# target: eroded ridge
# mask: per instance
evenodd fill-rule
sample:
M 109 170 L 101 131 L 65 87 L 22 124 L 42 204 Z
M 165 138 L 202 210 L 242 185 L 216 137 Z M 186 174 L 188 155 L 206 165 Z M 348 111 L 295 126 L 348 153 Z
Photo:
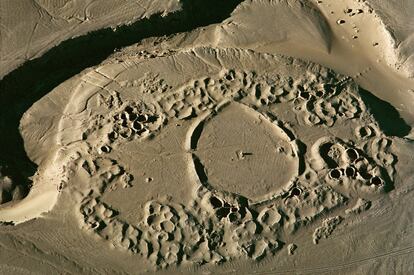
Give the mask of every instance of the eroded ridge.
M 222 60 L 221 66 L 213 66 L 202 62 L 221 54 L 220 50 L 203 49 L 194 54 L 170 57 L 151 58 L 156 67 L 176 68 L 179 58 L 187 58 L 211 69 L 209 75 L 195 77 L 190 74 L 179 83 L 171 83 L 159 73 L 138 73 L 142 62 L 153 68 L 144 61 L 120 65 L 109 64 L 85 76 L 60 122 L 59 143 L 76 156 L 67 163 L 67 168 L 76 171 L 78 183 L 71 186 L 79 195 L 78 206 L 81 227 L 107 241 L 119 249 L 141 255 L 157 268 L 186 263 L 215 264 L 241 258 L 262 259 L 279 251 L 288 238 L 293 239 L 296 232 L 325 217 L 324 221 L 311 238 L 317 243 L 330 236 L 343 220 L 368 210 L 371 202 L 392 189 L 397 158 L 392 152 L 392 139 L 384 135 L 358 95 L 358 86 L 349 78 L 339 76 L 322 67 L 266 55 L 267 64 L 280 64 L 274 68 L 263 72 L 253 68 L 238 68 L 229 61 Z M 139 196 L 142 186 L 138 182 L 143 176 L 148 187 L 154 180 L 144 172 L 158 157 L 168 162 L 170 156 L 180 156 L 183 163 L 185 179 L 178 183 L 172 178 L 163 177 L 165 194 L 175 189 L 177 184 L 184 185 L 191 198 L 185 202 L 176 197 L 154 194 L 137 209 L 139 219 L 132 221 L 114 201 L 110 204 L 108 198 L 124 189 Z M 171 145 L 161 143 L 165 131 L 178 147 L 171 153 L 166 148 Z M 261 56 L 235 50 L 243 59 L 246 55 L 253 63 Z M 133 162 L 147 156 L 151 160 L 135 169 Z M 348 135 L 342 140 L 334 136 L 345 131 Z M 253 138 L 248 130 L 253 128 L 257 129 Z M 173 135 L 179 129 L 183 129 L 184 135 Z M 161 150 L 154 155 L 155 147 L 160 146 Z M 147 144 L 153 153 L 146 153 Z M 221 175 L 220 165 L 226 168 Z

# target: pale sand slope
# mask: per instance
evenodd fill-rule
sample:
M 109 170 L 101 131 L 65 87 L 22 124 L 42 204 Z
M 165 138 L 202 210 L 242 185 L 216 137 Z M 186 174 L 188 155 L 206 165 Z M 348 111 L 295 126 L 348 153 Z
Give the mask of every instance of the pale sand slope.
M 403 274 L 413 272 L 409 264 L 413 254 L 412 217 L 412 142 L 392 135 L 368 104 L 366 92 L 359 90 L 355 81 L 383 98 L 409 105 L 411 82 L 394 73 L 388 62 L 387 32 L 369 32 L 379 25 L 364 12 L 344 12 L 343 6 L 321 2 L 321 12 L 312 5 L 255 1 L 240 6 L 231 18 L 220 24 L 168 39 L 153 48 L 151 39 L 132 47 L 66 82 L 36 103 L 26 112 L 20 124 L 28 156 L 40 166 L 29 196 L 20 202 L 5 204 L 0 211 L 1 221 L 19 223 L 37 217 L 43 213 L 43 217 L 15 227 L 6 226 L 1 229 L 0 245 L 9 253 L 0 255 L 5 271 L 31 269 L 41 272 L 121 272 L 136 273 L 168 267 L 167 274 L 180 265 L 177 271 L 246 272 L 250 271 L 313 273 L 319 272 L 338 273 L 396 272 Z M 317 61 L 335 68 L 352 78 L 337 74 L 318 65 L 267 53 L 281 52 Z M 287 18 L 307 21 L 299 28 L 286 26 Z M 14 259 L 20 253 L 46 261 L 47 265 L 37 263 L 26 256 Z M 261 26 L 273 24 L 273 19 L 279 19 L 278 28 L 267 30 Z M 413 117 L 406 105 L 402 113 L 411 124 Z M 82 247 L 74 246 L 73 240 L 82 242 Z M 370 41 L 380 41 L 375 47 Z
M 414 18 L 412 14 L 414 13 L 414 2 L 409 0 L 394 0 L 388 1 L 374 0 L 370 0 L 369 3 L 376 13 L 382 20 L 384 25 L 394 39 L 394 46 L 396 50 L 397 60 L 395 66 L 406 75 L 410 77 L 414 77 Z
M 69 271 L 75 272 L 82 266 L 89 266 L 103 270 L 108 266 L 128 272 L 180 267 L 177 271 L 184 271 L 200 265 L 210 271 L 244 270 L 255 269 L 284 271 L 290 264 L 288 253 L 303 271 L 364 270 L 364 264 L 353 265 L 356 260 L 372 266 L 369 260 L 384 256 L 383 251 L 400 256 L 398 263 L 401 271 L 407 271 L 409 261 L 400 255 L 412 251 L 412 242 L 398 242 L 402 235 L 409 240 L 405 222 L 394 228 L 398 235 L 388 234 L 386 243 L 376 241 L 384 231 L 371 228 L 388 227 L 389 207 L 402 200 L 410 192 L 408 163 L 412 161 L 413 146 L 402 139 L 385 135 L 361 98 L 357 85 L 349 78 L 337 74 L 318 65 L 289 58 L 235 49 L 196 48 L 175 53 L 167 50 L 152 54 L 153 58 L 126 55 L 107 60 L 106 64 L 89 70 L 59 87 L 34 105 L 24 116 L 21 125 L 28 155 L 39 164 L 39 178 L 49 177 L 49 188 L 62 191 L 53 210 L 26 226 L 30 229 L 47 226 L 50 230 L 46 237 L 33 238 L 35 245 L 65 256 Z M 30 196 L 9 210 L 0 211 L 0 218 L 20 222 L 17 210 L 35 216 L 34 210 L 26 211 L 21 205 L 36 198 Z M 86 246 L 66 248 L 64 244 L 80 235 Z M 309 243 L 323 247 L 324 253 L 315 258 L 307 254 L 314 249 Z M 357 249 L 359 244 L 346 239 L 369 241 L 370 249 Z M 339 264 L 345 252 L 355 259 L 345 266 Z M 43 129 L 36 126 L 38 119 L 51 126 Z M 410 218 L 401 208 L 395 207 L 400 216 Z M 59 269 L 52 258 L 49 270 Z M 385 271 L 388 266 L 376 264 L 375 268 Z M 61 110 L 61 116 L 54 115 L 53 109 Z M 83 259 L 78 255 L 87 255 L 88 265 Z M 371 229 L 360 231 L 366 223 Z M 34 184 L 46 185 L 45 179 Z M 51 228 L 60 228 L 55 234 Z
M 145 0 L 73 0 L 1 0 L 0 7 L 0 79 L 9 72 L 28 60 L 38 57 L 53 47 L 70 38 L 83 35 L 89 32 L 103 28 L 116 27 L 120 25 L 131 23 L 158 13 L 164 15 L 180 9 L 180 4 L 178 0 L 153 1 Z

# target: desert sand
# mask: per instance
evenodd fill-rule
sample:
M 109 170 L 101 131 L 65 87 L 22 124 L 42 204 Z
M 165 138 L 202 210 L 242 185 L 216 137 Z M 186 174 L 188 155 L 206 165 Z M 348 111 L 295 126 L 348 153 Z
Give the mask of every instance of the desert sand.
M 414 272 L 413 196 L 414 192 L 414 58 L 414 6 L 410 1 L 258 0 L 234 1 L 102 1 L 82 0 L 50 1 L 38 0 L 6 1 L 1 2 L 0 171 L 0 274 L 115 274 L 193 274 L 197 273 L 280 274 L 407 274 Z

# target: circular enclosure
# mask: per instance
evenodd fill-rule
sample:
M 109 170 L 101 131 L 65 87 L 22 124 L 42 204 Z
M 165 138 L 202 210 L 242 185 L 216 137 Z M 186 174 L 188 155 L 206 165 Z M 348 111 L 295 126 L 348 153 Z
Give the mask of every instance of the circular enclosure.
M 192 131 L 192 151 L 196 173 L 201 181 L 206 187 L 220 191 L 225 191 L 241 195 L 253 201 L 261 200 L 270 197 L 287 184 L 294 177 L 298 175 L 299 160 L 295 144 L 283 128 L 278 125 L 277 121 L 273 121 L 253 109 L 238 103 L 231 103 L 215 113 L 208 116 L 203 120 L 199 121 L 197 126 Z

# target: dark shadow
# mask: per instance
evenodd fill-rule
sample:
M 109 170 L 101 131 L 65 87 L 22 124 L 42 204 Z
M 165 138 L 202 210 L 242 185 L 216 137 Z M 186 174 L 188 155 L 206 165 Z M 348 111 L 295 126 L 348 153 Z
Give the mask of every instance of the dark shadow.
M 201 183 L 206 187 L 207 187 L 208 183 L 208 178 L 203 165 L 200 160 L 197 156 L 193 154 L 192 156 L 196 173 Z
M 299 161 L 298 174 L 301 175 L 305 172 L 306 168 L 305 155 L 306 157 L 307 148 L 306 144 L 299 140 L 296 140 L 296 144 L 297 144 Z
M 0 83 L 0 166 L 6 166 L 14 180 L 21 182 L 27 186 L 31 183 L 28 177 L 33 175 L 36 170 L 36 165 L 29 160 L 23 146 L 23 141 L 18 130 L 20 120 L 24 112 L 35 102 L 41 98 L 61 83 L 87 68 L 98 64 L 104 60 L 116 50 L 138 42 L 145 38 L 152 37 L 166 36 L 182 32 L 187 32 L 199 27 L 221 22 L 228 17 L 241 0 L 182 0 L 182 11 L 162 17 L 159 13 L 130 25 L 118 27 L 115 32 L 110 28 L 92 32 L 83 36 L 65 41 L 50 50 L 41 57 L 27 62 L 4 77 Z
M 334 144 L 330 143 L 326 143 L 321 146 L 319 152 L 322 158 L 326 163 L 327 164 L 329 169 L 333 169 L 338 167 L 338 165 L 336 161 L 331 157 L 329 156 L 329 152 L 331 148 Z
M 411 128 L 400 116 L 397 110 L 389 103 L 380 99 L 371 93 L 361 88 L 360 89 L 360 94 L 362 99 L 371 113 L 379 124 L 382 130 L 386 135 L 391 136 L 403 137 L 410 133 Z
M 202 121 L 196 126 L 191 136 L 190 142 L 191 146 L 190 144 L 192 150 L 196 150 L 197 149 L 197 145 L 202 133 L 204 125 L 204 122 Z

